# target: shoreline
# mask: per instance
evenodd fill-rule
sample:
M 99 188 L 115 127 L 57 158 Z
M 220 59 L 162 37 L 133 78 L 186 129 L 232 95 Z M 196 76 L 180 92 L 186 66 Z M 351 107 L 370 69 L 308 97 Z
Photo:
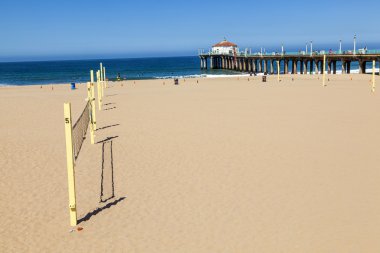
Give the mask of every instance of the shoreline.
M 195 75 L 185 76 L 171 76 L 159 78 L 159 77 L 154 78 L 134 79 L 127 79 L 118 81 L 114 80 L 109 80 L 109 82 L 116 83 L 126 81 L 126 82 L 131 81 L 146 81 L 165 80 L 176 79 L 174 78 L 183 79 L 194 79 L 198 78 L 203 79 L 233 78 L 240 77 L 249 77 L 252 75 L 247 72 L 243 72 L 239 74 L 214 74 L 216 75 L 208 74 Z M 0 84 L 0 88 L 9 87 L 37 86 L 61 85 L 70 85 L 72 82 L 67 82 L 63 83 L 48 83 L 42 84 L 44 83 L 28 84 Z M 287 74 L 280 74 L 280 77 L 284 77 L 291 76 L 296 77 L 301 76 L 318 76 L 318 75 L 322 76 L 322 74 L 315 74 L 315 72 L 311 75 L 310 74 L 304 75 L 297 71 L 297 75 L 291 74 L 290 72 Z M 363 76 L 372 74 L 372 68 L 370 69 L 366 69 L 366 74 L 360 74 L 358 69 L 351 70 L 351 74 L 344 74 L 347 75 L 363 75 Z M 342 71 L 338 70 L 336 74 L 325 74 L 328 76 L 342 75 Z M 375 68 L 375 74 L 380 76 L 380 68 Z M 77 85 L 82 85 L 87 83 L 85 82 L 74 83 Z M 263 76 L 263 73 L 257 73 L 256 76 Z M 270 74 L 267 76 L 273 76 L 277 77 L 277 74 Z M 251 76 L 254 77 L 254 75 Z

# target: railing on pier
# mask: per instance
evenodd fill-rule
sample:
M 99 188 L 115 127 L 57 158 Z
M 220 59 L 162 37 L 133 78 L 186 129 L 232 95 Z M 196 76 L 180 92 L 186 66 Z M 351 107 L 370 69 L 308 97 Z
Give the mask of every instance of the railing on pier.
M 255 53 L 251 53 L 251 54 L 243 52 L 239 52 L 238 51 L 237 56 L 243 56 L 247 57 L 256 56 L 306 56 L 327 55 L 369 55 L 380 54 L 380 50 L 370 50 L 358 49 L 355 53 L 351 50 L 339 51 L 331 51 L 333 50 L 325 51 L 313 51 L 312 53 L 303 51 L 295 52 L 267 52 L 263 53 L 259 52 Z M 213 52 L 209 52 L 207 53 L 202 53 L 198 55 L 203 56 L 212 56 L 216 55 L 221 56 L 219 55 L 230 56 L 235 56 L 232 54 L 224 54 Z

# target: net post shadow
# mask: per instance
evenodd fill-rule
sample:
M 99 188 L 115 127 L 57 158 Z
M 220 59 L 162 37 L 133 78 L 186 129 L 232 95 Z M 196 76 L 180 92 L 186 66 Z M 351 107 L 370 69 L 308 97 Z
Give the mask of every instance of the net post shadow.
M 105 205 L 97 208 L 89 212 L 78 220 L 78 224 L 90 220 L 94 216 L 100 213 L 105 210 L 115 206 L 126 198 L 126 196 L 115 199 L 114 171 L 113 168 L 113 141 L 104 141 L 102 144 L 102 159 L 101 174 L 100 195 L 100 199 L 99 203 Z M 113 198 L 114 200 L 110 202 Z
M 100 203 L 104 203 L 111 199 L 115 197 L 114 184 L 114 180 L 113 159 L 113 142 L 111 141 L 107 141 L 102 143 L 102 157 L 101 178 L 100 199 Z

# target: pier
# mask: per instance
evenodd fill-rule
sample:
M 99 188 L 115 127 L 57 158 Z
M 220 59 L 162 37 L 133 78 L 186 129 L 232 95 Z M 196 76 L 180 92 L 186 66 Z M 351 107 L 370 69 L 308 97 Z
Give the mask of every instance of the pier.
M 251 73 L 255 73 L 278 74 L 278 72 L 288 74 L 318 74 L 327 71 L 328 74 L 337 74 L 337 66 L 341 65 L 342 74 L 347 74 L 351 73 L 351 68 L 352 62 L 359 62 L 359 74 L 366 74 L 366 63 L 370 63 L 372 68 L 373 60 L 376 63 L 380 63 L 380 50 L 369 50 L 365 52 L 355 53 L 329 52 L 325 53 L 324 52 L 320 53 L 315 52 L 307 54 L 305 53 L 270 53 L 264 54 L 258 53 L 254 54 L 242 53 L 217 53 L 213 52 L 205 53 L 201 52 L 199 53 L 201 69 L 223 69 Z M 324 56 L 326 56 L 326 70 L 323 69 Z M 278 65 L 281 69 L 276 69 Z

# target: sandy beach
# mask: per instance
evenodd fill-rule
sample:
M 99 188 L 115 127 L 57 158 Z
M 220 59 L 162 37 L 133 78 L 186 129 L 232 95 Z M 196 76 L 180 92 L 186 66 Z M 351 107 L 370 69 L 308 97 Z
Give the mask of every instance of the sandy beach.
M 181 79 L 177 86 L 170 80 L 131 81 L 112 83 L 105 91 L 104 110 L 97 112 L 96 144 L 92 145 L 88 134 L 76 164 L 76 182 L 79 225 L 84 230 L 71 232 L 69 222 L 63 102 L 71 102 L 74 121 L 79 116 L 85 106 L 86 90 L 84 85 L 71 92 L 69 85 L 40 86 L 0 87 L 0 165 L 2 177 L 0 181 L 0 252 L 132 252 L 199 253 L 246 252 L 275 253 L 282 252 L 319 253 L 336 252 L 355 253 L 362 252 L 371 253 L 380 252 L 380 89 L 372 94 L 370 84 L 371 75 L 329 75 L 326 88 L 322 86 L 321 76 L 313 75 L 282 76 L 279 83 L 276 76 L 270 76 L 267 83 L 262 83 L 260 77 Z M 114 188 L 114 197 L 110 199 L 112 184 Z M 376 76 L 379 86 L 380 77 Z

